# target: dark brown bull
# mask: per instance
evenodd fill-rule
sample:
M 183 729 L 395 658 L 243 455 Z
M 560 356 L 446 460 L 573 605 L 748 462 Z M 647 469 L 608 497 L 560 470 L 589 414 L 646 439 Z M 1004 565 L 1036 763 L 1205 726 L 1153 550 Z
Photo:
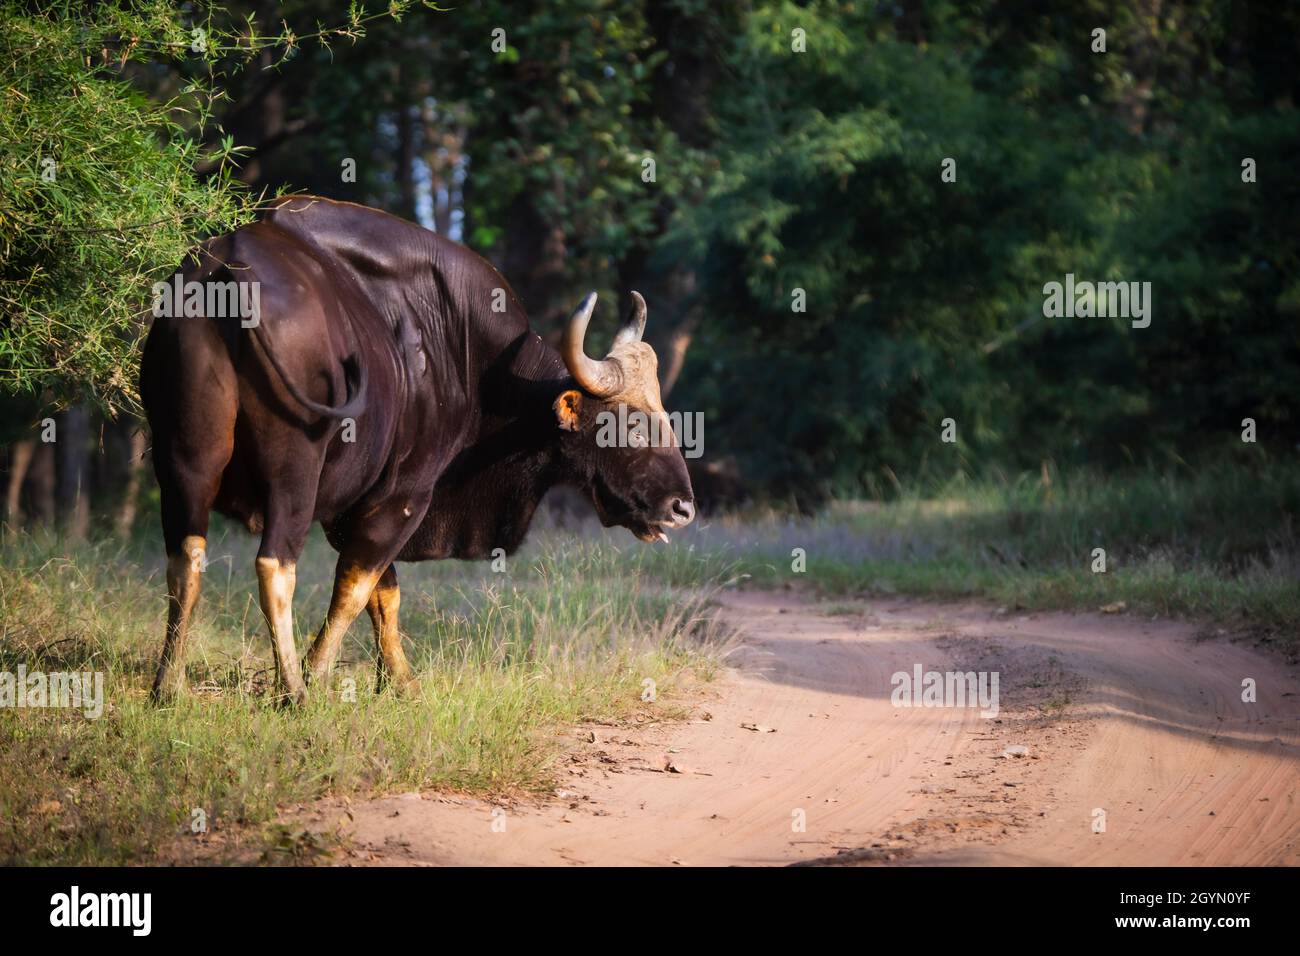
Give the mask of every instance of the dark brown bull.
M 184 653 L 191 615 L 199 590 L 211 509 L 238 519 L 262 535 L 256 563 L 261 605 L 271 633 L 280 693 L 289 703 L 304 700 L 307 684 L 327 676 L 349 625 L 365 607 L 374 624 L 379 682 L 412 683 L 397 628 L 399 593 L 393 561 L 490 557 L 497 547 L 510 554 L 522 541 L 543 493 L 558 482 L 581 488 L 606 526 L 621 525 L 648 542 L 692 521 L 695 507 L 687 471 L 661 404 L 654 351 L 641 340 L 647 312 L 639 295 L 607 358 L 593 362 L 581 347 L 597 297 L 590 293 L 571 316 L 560 354 L 531 331 L 524 311 L 503 277 L 484 259 L 447 239 L 374 209 L 311 197 L 291 197 L 255 224 L 203 244 L 181 275 L 186 283 L 253 283 L 261 298 L 258 315 L 215 316 L 209 300 L 185 310 L 178 301 L 152 325 L 141 365 L 141 393 L 151 427 L 168 567 L 169 614 L 154 698 L 163 699 L 185 689 Z M 296 563 L 312 523 L 319 522 L 339 555 L 330 609 L 300 671 L 291 622 Z M 621 404 L 666 423 L 657 441 L 597 442 L 597 416 Z

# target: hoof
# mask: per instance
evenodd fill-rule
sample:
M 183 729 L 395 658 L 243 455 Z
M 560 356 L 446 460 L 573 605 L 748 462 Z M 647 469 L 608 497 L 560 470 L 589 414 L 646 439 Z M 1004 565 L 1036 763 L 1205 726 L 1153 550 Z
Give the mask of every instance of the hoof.
M 331 674 L 332 666 L 316 665 L 309 658 L 303 662 L 302 675 L 304 685 L 309 688 L 316 686 L 324 686 L 328 684 Z
M 295 709 L 305 704 L 307 700 L 307 691 L 305 687 L 296 687 L 298 688 L 280 689 L 276 698 L 276 705 L 284 709 Z
M 150 691 L 149 700 L 151 705 L 162 707 L 173 705 L 189 696 L 188 687 L 184 686 L 167 690 L 156 688 Z
M 184 677 L 176 678 L 159 675 L 154 684 L 150 694 L 150 702 L 155 705 L 162 706 L 174 703 L 178 700 L 187 696 L 189 691 L 188 684 Z
M 400 698 L 407 699 L 418 697 L 422 689 L 420 682 L 409 674 L 401 677 L 391 678 L 385 673 L 381 672 L 377 680 L 377 693 L 389 691 Z
M 395 681 L 393 685 L 395 693 L 401 698 L 406 699 L 416 698 L 421 694 L 422 688 L 420 681 L 412 677 L 409 677 L 402 681 Z

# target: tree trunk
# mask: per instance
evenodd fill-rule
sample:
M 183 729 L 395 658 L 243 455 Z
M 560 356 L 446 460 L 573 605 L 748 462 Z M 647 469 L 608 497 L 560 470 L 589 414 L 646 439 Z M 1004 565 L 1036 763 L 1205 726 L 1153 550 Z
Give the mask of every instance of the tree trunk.
M 560 329 L 567 310 L 563 296 L 566 289 L 565 272 L 565 246 L 563 230 L 558 224 L 550 222 L 538 212 L 535 203 L 526 193 L 520 193 L 513 202 L 505 221 L 511 224 L 506 233 L 502 270 L 522 300 L 535 328 L 544 336 L 552 335 Z
M 668 62 L 655 71 L 651 98 L 655 114 L 664 117 L 677 137 L 688 146 L 707 149 L 712 146 L 716 137 L 711 95 L 722 75 L 721 60 L 716 53 L 716 44 L 744 18 L 742 7 L 728 0 L 693 14 L 669 3 L 650 7 L 646 16 L 658 48 L 668 52 Z M 646 297 L 649 314 L 647 337 L 660 357 L 661 391 L 666 398 L 677 381 L 701 317 L 695 307 L 697 275 L 692 264 L 680 262 L 663 269 L 650 265 L 651 244 L 634 251 L 620 264 L 619 277 L 624 290 L 636 289 Z M 677 203 L 666 196 L 655 211 L 656 235 L 664 234 Z
M 88 536 L 90 516 L 89 485 L 89 440 L 90 412 L 85 406 L 71 407 L 58 416 L 55 460 L 57 469 L 56 494 L 58 517 L 62 532 L 68 538 L 75 541 L 83 540 Z
M 662 340 L 662 345 L 657 351 L 660 358 L 661 393 L 666 398 L 680 376 L 687 351 L 692 341 L 698 322 L 698 316 L 693 314 L 686 317 L 672 328 Z
M 24 517 L 21 507 L 21 491 L 34 455 L 36 443 L 34 439 L 25 439 L 13 443 L 9 449 L 9 468 L 8 472 L 5 514 L 5 521 L 11 529 L 16 530 L 22 527 Z
M 1135 36 L 1127 38 L 1125 54 L 1132 85 L 1120 99 L 1119 112 L 1130 134 L 1136 137 L 1143 136 L 1150 129 L 1152 93 L 1157 83 L 1165 47 L 1160 35 L 1160 28 L 1163 9 L 1162 0 L 1144 0 L 1138 4 L 1141 15 L 1138 20 L 1144 29 Z
M 110 424 L 106 430 L 105 452 L 107 459 L 109 485 L 112 495 L 112 522 L 115 533 L 122 538 L 129 535 L 136 518 L 143 471 L 143 460 L 146 449 L 146 437 L 143 424 L 136 419 L 124 416 L 120 421 Z
M 398 137 L 398 156 L 396 162 L 395 178 L 398 185 L 398 208 L 392 211 L 397 215 L 410 221 L 416 221 L 416 193 L 414 167 L 416 156 L 416 136 L 414 108 L 403 98 L 395 106 L 395 119 Z M 400 80 L 405 71 L 399 70 L 399 90 Z
M 55 502 L 56 471 L 55 460 L 55 443 L 36 442 L 27 478 L 29 507 L 28 512 L 34 523 L 52 526 L 55 520 L 56 511 Z

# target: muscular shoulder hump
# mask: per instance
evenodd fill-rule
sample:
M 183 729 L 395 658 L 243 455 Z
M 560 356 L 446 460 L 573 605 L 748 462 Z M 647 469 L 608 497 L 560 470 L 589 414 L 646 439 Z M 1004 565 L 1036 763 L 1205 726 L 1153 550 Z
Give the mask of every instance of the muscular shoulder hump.
M 504 289 L 515 316 L 526 323 L 525 310 L 503 276 L 485 259 L 460 244 L 383 211 L 348 202 L 341 202 L 307 194 L 279 198 L 263 220 L 320 248 L 325 254 L 341 258 L 361 282 L 392 283 L 402 288 L 404 300 L 420 289 L 444 302 L 488 296 L 496 288 Z

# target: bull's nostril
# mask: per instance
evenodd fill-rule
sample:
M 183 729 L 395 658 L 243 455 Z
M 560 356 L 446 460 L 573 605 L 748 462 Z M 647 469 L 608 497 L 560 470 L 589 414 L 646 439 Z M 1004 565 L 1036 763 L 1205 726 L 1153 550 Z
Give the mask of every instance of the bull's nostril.
M 693 502 L 684 500 L 680 498 L 673 499 L 671 510 L 673 517 L 682 525 L 689 524 L 693 519 L 695 511 Z

